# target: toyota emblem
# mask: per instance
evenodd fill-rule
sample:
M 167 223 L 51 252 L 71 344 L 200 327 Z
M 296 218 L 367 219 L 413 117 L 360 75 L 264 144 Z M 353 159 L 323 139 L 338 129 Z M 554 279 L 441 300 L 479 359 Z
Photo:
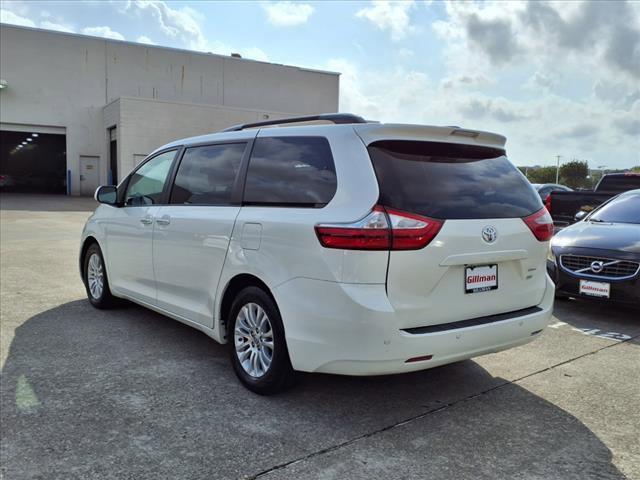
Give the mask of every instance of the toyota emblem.
M 482 236 L 483 240 L 487 243 L 494 243 L 496 240 L 498 235 L 497 232 L 496 228 L 493 226 L 488 225 L 483 228 L 482 232 Z
M 595 273 L 599 273 L 603 271 L 604 265 L 602 261 L 593 261 L 590 266 L 592 272 Z

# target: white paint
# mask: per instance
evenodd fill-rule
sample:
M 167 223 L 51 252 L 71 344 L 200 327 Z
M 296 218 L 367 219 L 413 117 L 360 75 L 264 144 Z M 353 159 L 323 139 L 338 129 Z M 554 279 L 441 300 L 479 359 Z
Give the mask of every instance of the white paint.
M 567 324 L 568 323 L 559 321 L 553 324 L 549 325 L 549 328 L 557 329 L 562 326 L 567 325 Z
M 624 341 L 628 340 L 632 337 L 623 333 L 608 331 L 604 331 L 597 328 L 591 328 L 587 327 L 583 328 L 571 327 L 571 330 L 585 335 L 608 339 L 616 341 Z M 565 322 L 559 321 L 555 323 L 550 325 L 549 324 L 549 328 L 558 329 L 569 324 Z

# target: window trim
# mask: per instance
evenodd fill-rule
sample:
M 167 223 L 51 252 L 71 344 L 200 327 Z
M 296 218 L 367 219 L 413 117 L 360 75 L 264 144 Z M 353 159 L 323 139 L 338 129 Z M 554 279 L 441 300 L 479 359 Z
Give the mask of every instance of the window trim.
M 256 135 L 253 139 L 249 154 L 246 159 L 246 163 L 243 163 L 239 172 L 243 178 L 240 199 L 240 205 L 248 207 L 275 208 L 310 209 L 323 209 L 334 199 L 338 191 L 339 186 L 338 173 L 336 166 L 335 158 L 330 139 L 327 135 L 266 135 L 260 137 Z M 324 203 L 274 202 L 255 202 L 245 200 L 246 186 L 248 175 L 248 171 L 256 142 L 260 139 L 281 139 L 283 138 L 319 138 L 324 139 L 327 143 L 336 178 L 336 183 L 335 190 L 328 202 Z
M 246 171 L 245 164 L 248 165 L 248 158 L 253 148 L 254 137 L 247 139 L 233 139 L 208 142 L 201 142 L 192 144 L 184 145 L 176 158 L 178 158 L 170 173 L 170 183 L 165 201 L 167 206 L 195 207 L 216 206 L 214 207 L 241 206 L 242 192 L 243 182 L 241 182 L 243 171 Z M 240 161 L 240 165 L 233 184 L 230 203 L 220 204 L 190 204 L 170 203 L 173 190 L 178 171 L 183 160 L 187 149 L 192 148 L 223 145 L 231 145 L 234 144 L 244 144 L 245 148 Z
M 168 181 L 172 178 L 172 173 L 175 167 L 176 159 L 181 156 L 185 146 L 181 146 L 174 146 L 158 151 L 144 159 L 135 169 L 131 171 L 118 187 L 118 201 L 117 206 L 123 208 L 138 208 L 143 206 L 136 205 L 125 205 L 125 199 L 130 181 L 133 175 L 148 162 L 161 155 L 171 151 L 175 152 L 162 193 L 160 198 L 160 202 L 151 206 L 166 206 L 167 198 L 168 187 L 172 184 Z M 143 207 L 147 207 L 150 205 L 147 205 Z

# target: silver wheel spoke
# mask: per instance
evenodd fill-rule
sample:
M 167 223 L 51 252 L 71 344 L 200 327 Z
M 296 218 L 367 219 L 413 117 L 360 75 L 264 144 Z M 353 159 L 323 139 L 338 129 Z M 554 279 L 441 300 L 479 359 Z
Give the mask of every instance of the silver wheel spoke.
M 259 305 L 255 303 L 247 303 L 240 310 L 236 318 L 234 333 L 235 352 L 239 362 L 245 372 L 255 378 L 260 378 L 268 372 L 273 359 L 274 349 L 274 344 L 272 326 L 265 310 Z
M 90 295 L 95 299 L 99 299 L 102 295 L 104 288 L 104 270 L 100 256 L 96 253 L 92 253 L 87 264 L 87 282 L 89 287 Z

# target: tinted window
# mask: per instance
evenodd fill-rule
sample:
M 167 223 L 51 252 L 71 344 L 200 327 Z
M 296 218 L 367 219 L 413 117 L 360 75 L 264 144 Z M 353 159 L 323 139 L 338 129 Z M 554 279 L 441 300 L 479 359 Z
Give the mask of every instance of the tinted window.
M 371 144 L 369 149 L 380 187 L 380 201 L 383 205 L 440 219 L 467 219 L 524 217 L 542 208 L 541 200 L 535 189 L 520 172 L 506 157 L 503 150 L 491 148 L 432 142 L 382 141 Z
M 597 186 L 596 190 L 601 191 L 620 192 L 640 188 L 640 174 L 630 174 L 625 175 L 608 175 L 603 177 L 603 178 Z
M 599 221 L 617 223 L 629 223 L 640 224 L 640 194 L 632 193 L 622 195 L 611 201 L 592 214 L 589 220 L 594 221 Z
M 231 196 L 246 144 L 228 144 L 224 145 L 215 145 L 187 148 L 180 163 L 172 191 L 170 203 L 175 204 L 208 205 L 223 205 L 231 203 Z
M 328 141 L 322 137 L 278 137 L 276 138 L 258 138 L 255 143 L 248 169 L 244 198 L 245 203 L 252 204 L 309 206 L 320 207 L 328 203 L 335 194 L 337 182 L 334 163 Z
M 138 206 L 156 204 L 160 203 L 162 199 L 162 195 L 166 182 L 176 151 L 170 151 L 158 155 L 145 163 L 136 171 L 132 175 L 128 183 L 127 190 L 125 194 L 125 204 L 131 206 Z

